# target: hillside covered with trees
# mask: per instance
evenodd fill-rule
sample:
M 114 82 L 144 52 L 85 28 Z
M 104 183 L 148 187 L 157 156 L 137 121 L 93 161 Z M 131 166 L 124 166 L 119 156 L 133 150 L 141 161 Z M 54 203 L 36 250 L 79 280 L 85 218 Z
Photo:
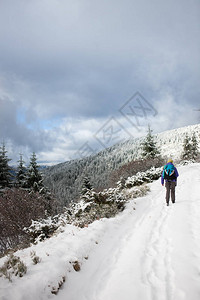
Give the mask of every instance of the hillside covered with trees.
M 127 177 L 135 174 L 139 171 L 144 171 L 151 167 L 158 167 L 163 165 L 163 164 L 169 157 L 178 162 L 182 159 L 193 159 L 192 155 L 184 154 L 186 150 L 184 148 L 187 141 L 187 135 L 189 138 L 188 144 L 190 145 L 194 144 L 197 149 L 200 142 L 200 124 L 176 129 L 158 134 L 153 134 L 149 127 L 146 137 L 128 140 L 126 142 L 117 144 L 92 156 L 70 161 L 46 168 L 44 174 L 44 182 L 57 196 L 62 203 L 62 205 L 66 205 L 73 200 L 77 200 L 79 197 L 83 181 L 85 177 L 89 177 L 92 185 L 96 190 L 102 190 L 114 186 L 117 181 L 122 177 L 128 178 Z M 150 158 L 144 153 L 152 150 L 153 154 Z M 189 146 L 189 150 L 187 152 L 193 153 L 192 146 Z M 196 142 L 192 141 L 192 137 L 196 139 Z

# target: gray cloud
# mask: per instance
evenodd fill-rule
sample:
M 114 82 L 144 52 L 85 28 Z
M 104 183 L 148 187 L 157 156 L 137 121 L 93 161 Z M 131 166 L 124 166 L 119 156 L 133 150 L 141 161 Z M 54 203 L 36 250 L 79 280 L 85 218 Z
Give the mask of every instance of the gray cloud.
M 198 0 L 154 1 L 138 0 L 112 1 L 92 1 L 88 0 L 80 2 L 70 0 L 64 1 L 54 0 L 8 1 L 0 1 L 0 38 L 1 42 L 0 63 L 0 91 L 1 119 L 1 137 L 10 139 L 14 145 L 26 147 L 33 151 L 47 153 L 56 147 L 53 153 L 59 152 L 59 144 L 63 151 L 58 156 L 61 161 L 65 159 L 64 151 L 75 152 L 75 147 L 81 144 L 82 139 L 78 137 L 78 124 L 88 130 L 88 120 L 96 120 L 97 124 L 101 124 L 111 116 L 117 117 L 119 109 L 130 96 L 139 90 L 157 109 L 158 113 L 155 131 L 161 128 L 159 121 L 165 119 L 166 112 L 161 108 L 172 109 L 162 129 L 169 129 L 180 124 L 185 125 L 199 121 L 198 114 L 193 115 L 192 110 L 199 107 L 200 47 L 199 31 L 200 27 L 200 4 Z M 63 124 L 70 129 L 65 135 L 70 142 L 62 144 L 63 138 Z M 17 114 L 21 108 L 24 113 L 24 121 L 20 123 L 17 119 Z M 52 124 L 46 129 L 44 124 Z M 192 112 L 188 118 L 188 111 Z M 186 112 L 183 107 L 188 107 Z M 76 128 L 76 132 L 71 129 Z
M 31 129 L 27 127 L 27 124 L 21 123 L 17 118 L 18 113 L 17 110 L 17 102 L 12 102 L 8 100 L 4 100 L 0 99 L 0 138 L 2 142 L 12 141 L 13 145 L 15 145 L 16 149 L 18 153 L 25 149 L 33 152 L 33 151 L 38 152 L 43 150 L 47 151 L 51 148 L 52 144 L 55 140 L 55 137 L 51 136 L 46 131 L 39 129 L 38 131 L 36 127 Z

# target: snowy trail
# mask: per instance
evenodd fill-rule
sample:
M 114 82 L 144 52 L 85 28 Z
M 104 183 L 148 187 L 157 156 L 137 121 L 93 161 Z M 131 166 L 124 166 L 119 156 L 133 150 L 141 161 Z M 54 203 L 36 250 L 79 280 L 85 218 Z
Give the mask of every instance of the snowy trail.
M 154 182 L 151 186 L 151 193 L 145 197 L 138 199 L 135 212 L 133 209 L 133 203 L 129 203 L 129 208 L 119 217 L 108 225 L 107 231 L 96 249 L 91 254 L 86 264 L 84 264 L 80 273 L 74 273 L 69 276 L 66 286 L 60 291 L 57 297 L 58 300 L 119 300 L 123 299 L 144 300 L 182 300 L 187 299 L 196 300 L 200 300 L 200 198 L 199 194 L 200 184 L 200 167 L 192 165 L 185 167 L 181 167 L 179 171 L 180 175 L 176 192 L 176 203 L 167 207 L 165 204 L 165 188 L 161 187 L 160 181 Z
M 160 179 L 150 184 L 151 192 L 144 197 L 130 201 L 125 210 L 114 218 L 99 220 L 82 229 L 69 224 L 64 227 L 62 232 L 45 241 L 16 252 L 28 267 L 27 274 L 22 278 L 12 277 L 12 282 L 0 276 L 0 300 L 45 300 L 49 299 L 64 300 L 186 300 L 200 300 L 200 164 L 196 163 L 178 168 L 180 176 L 176 190 L 176 203 L 167 207 L 165 203 L 165 188 L 161 186 Z M 42 261 L 34 266 L 30 256 L 30 251 L 35 251 Z M 63 276 L 67 278 L 56 296 L 51 293 L 53 287 L 57 287 Z M 81 264 L 81 272 L 75 272 L 70 262 L 78 260 Z M 0 259 L 1 267 L 6 257 Z

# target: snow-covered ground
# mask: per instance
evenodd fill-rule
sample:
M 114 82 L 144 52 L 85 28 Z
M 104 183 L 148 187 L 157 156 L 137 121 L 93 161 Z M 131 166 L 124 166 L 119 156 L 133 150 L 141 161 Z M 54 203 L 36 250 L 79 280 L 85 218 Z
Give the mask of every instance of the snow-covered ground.
M 104 219 L 97 221 L 85 228 L 81 229 L 68 225 L 62 232 L 48 240 L 32 247 L 16 253 L 27 265 L 27 274 L 20 278 L 14 276 L 12 283 L 1 276 L 0 281 L 0 300 L 7 300 L 43 300 L 47 299 L 68 300 L 179 300 L 196 300 L 200 300 L 200 163 L 178 167 L 179 175 L 176 191 L 176 203 L 167 207 L 165 203 L 165 188 L 161 186 L 160 179 L 150 184 L 151 191 L 147 196 L 130 201 L 125 210 L 116 217 L 111 219 Z M 56 296 L 51 293 L 52 288 L 57 286 L 65 275 L 66 280 Z M 37 265 L 33 265 L 30 255 L 33 250 L 42 259 Z M 78 260 L 81 264 L 81 269 L 78 273 L 73 269 L 72 262 Z M 2 258 L 0 262 L 0 267 L 6 259 Z

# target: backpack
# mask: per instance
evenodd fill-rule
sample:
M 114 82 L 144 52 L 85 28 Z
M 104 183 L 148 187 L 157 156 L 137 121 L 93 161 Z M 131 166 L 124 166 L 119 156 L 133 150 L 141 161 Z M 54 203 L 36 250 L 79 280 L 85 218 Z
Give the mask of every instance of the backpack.
M 175 168 L 173 164 L 168 164 L 166 165 L 165 166 L 163 171 L 164 175 L 164 177 L 163 175 L 164 179 L 165 179 L 169 181 L 171 181 L 175 179 L 176 179 L 176 177 Z

